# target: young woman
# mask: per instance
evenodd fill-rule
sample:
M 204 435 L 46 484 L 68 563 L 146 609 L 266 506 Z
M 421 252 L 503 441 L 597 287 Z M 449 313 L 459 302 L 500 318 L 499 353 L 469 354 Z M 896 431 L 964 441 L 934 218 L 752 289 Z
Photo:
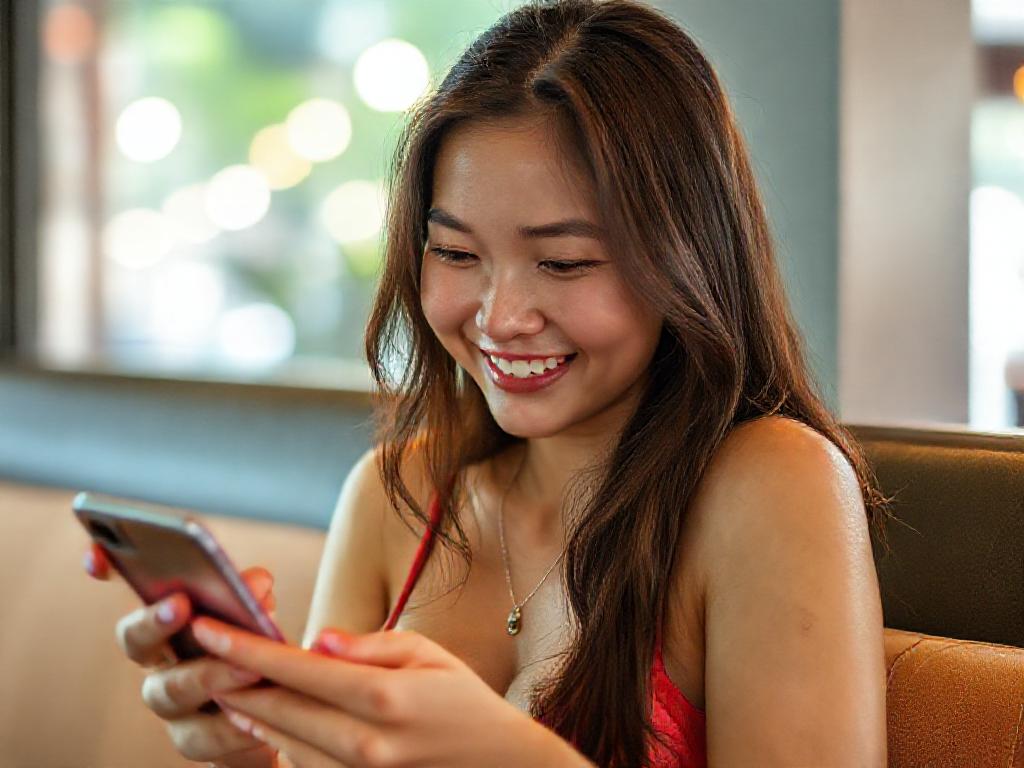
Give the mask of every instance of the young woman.
M 381 392 L 379 446 L 360 461 L 347 480 L 329 532 L 303 647 L 285 648 L 205 618 L 191 624 L 211 657 L 152 670 L 142 693 L 185 756 L 230 766 L 270 765 L 274 754 L 299 766 L 684 766 L 721 765 L 884 766 L 886 757 L 882 614 L 868 531 L 886 512 L 860 451 L 815 392 L 779 278 L 769 230 L 739 130 L 713 70 L 689 36 L 659 12 L 630 0 L 563 0 L 529 5 L 509 13 L 470 46 L 434 94 L 413 112 L 396 157 L 388 221 L 386 262 L 367 334 L 367 355 Z M 167 637 L 190 621 L 188 601 L 178 595 L 157 606 L 125 618 L 118 634 L 129 657 L 154 664 Z M 269 594 L 267 574 L 257 569 L 248 575 L 260 594 Z M 269 678 L 275 687 L 248 687 L 255 677 Z M 213 698 L 224 712 L 199 711 Z

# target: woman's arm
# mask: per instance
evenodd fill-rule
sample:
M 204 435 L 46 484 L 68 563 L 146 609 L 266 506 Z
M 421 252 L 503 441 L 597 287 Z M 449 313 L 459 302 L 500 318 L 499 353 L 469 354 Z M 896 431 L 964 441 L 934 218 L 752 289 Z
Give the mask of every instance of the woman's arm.
M 301 647 L 309 648 L 323 627 L 337 627 L 353 633 L 376 632 L 386 620 L 388 598 L 385 574 L 385 520 L 386 500 L 376 467 L 374 450 L 368 450 L 354 466 L 343 485 L 326 538 Z
M 702 515 L 706 538 L 705 671 L 708 753 L 711 764 L 778 766 L 886 766 L 885 674 L 882 611 L 865 510 L 856 475 L 842 453 L 822 435 L 791 420 L 775 417 L 743 425 L 718 455 L 696 514 Z
M 362 752 L 400 750 L 415 764 L 418 756 L 445 755 L 446 765 L 494 765 L 512 754 L 525 765 L 548 765 L 569 768 L 594 768 L 572 746 L 497 694 L 464 663 L 441 646 L 414 632 L 377 632 L 384 622 L 388 602 L 383 571 L 389 535 L 383 525 L 392 523 L 392 533 L 402 522 L 381 519 L 388 506 L 377 475 L 374 454 L 366 453 L 346 479 L 326 542 L 303 644 L 307 649 L 320 638 L 317 654 L 290 648 L 210 620 L 199 623 L 224 633 L 215 640 L 197 626 L 197 638 L 212 653 L 279 684 L 268 688 L 252 689 L 245 697 L 217 699 L 236 719 L 235 726 L 292 756 L 296 764 L 363 765 Z M 417 465 L 402 468 L 414 493 L 425 491 Z M 291 763 L 283 755 L 265 768 L 284 768 Z M 348 634 L 344 650 L 333 647 L 339 637 Z M 474 726 L 467 731 L 467 713 L 473 714 Z M 320 633 L 328 625 L 333 631 Z

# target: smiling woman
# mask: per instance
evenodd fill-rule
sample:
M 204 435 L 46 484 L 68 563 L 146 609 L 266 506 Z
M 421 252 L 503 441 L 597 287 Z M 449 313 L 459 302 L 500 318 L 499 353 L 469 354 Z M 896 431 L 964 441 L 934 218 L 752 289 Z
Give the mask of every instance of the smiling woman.
M 394 160 L 384 271 L 366 336 L 368 357 L 382 396 L 378 447 L 365 461 L 378 466 L 388 508 L 423 534 L 414 558 L 413 543 L 390 544 L 386 575 L 392 626 L 415 630 L 464 659 L 494 688 L 601 766 L 737 764 L 884 765 L 885 758 L 882 621 L 868 528 L 888 511 L 855 441 L 826 408 L 813 382 L 780 279 L 768 223 L 732 110 L 708 61 L 685 31 L 649 6 L 626 0 L 531 3 L 507 15 L 470 46 L 435 92 L 412 113 Z M 428 554 L 435 537 L 465 562 L 460 581 Z M 402 344 L 409 352 L 397 368 L 384 364 Z M 415 609 L 401 612 L 411 593 Z
M 770 232 L 740 133 L 713 69 L 690 37 L 666 16 L 634 0 L 548 0 L 513 10 L 471 44 L 436 90 L 413 109 L 394 160 L 384 269 L 366 335 L 366 354 L 380 391 L 378 443 L 349 474 L 331 524 L 302 648 L 284 647 L 203 618 L 192 625 L 214 661 L 215 687 L 187 669 L 168 671 L 149 686 L 158 702 L 186 688 L 189 702 L 161 710 L 190 714 L 198 703 L 215 697 L 244 739 L 218 714 L 192 723 L 204 750 L 231 765 L 267 765 L 269 753 L 254 749 L 234 760 L 224 745 L 269 744 L 300 766 L 598 765 L 619 768 L 737 765 L 885 765 L 885 672 L 881 605 L 869 533 L 887 511 L 857 444 L 824 405 L 811 379 L 775 262 Z M 260 688 L 223 683 L 237 667 L 276 683 Z M 166 632 L 148 615 L 139 621 L 153 639 Z

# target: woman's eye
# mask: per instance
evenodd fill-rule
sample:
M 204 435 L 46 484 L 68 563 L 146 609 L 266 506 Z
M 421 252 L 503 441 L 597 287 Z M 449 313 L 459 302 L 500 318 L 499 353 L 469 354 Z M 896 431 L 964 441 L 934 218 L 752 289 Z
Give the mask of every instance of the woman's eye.
M 581 273 L 604 263 L 603 261 L 585 260 L 546 260 L 538 263 L 551 273 L 563 275 Z M 454 264 L 468 264 L 477 257 L 473 253 L 437 246 L 429 249 L 433 253 L 443 262 Z
M 442 247 L 434 247 L 430 249 L 432 253 L 436 254 L 442 261 L 453 263 L 464 263 L 473 258 L 473 254 L 466 252 L 454 250 Z
M 589 260 L 563 261 L 553 261 L 549 260 L 540 262 L 556 273 L 563 274 L 582 272 L 599 265 L 604 262 Z

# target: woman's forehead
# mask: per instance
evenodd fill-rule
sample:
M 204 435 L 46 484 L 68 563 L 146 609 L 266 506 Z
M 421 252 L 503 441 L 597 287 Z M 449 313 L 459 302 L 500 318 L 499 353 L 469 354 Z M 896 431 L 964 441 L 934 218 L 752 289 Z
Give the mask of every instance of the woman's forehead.
M 565 146 L 548 120 L 510 120 L 502 122 L 459 126 L 451 131 L 442 142 L 437 155 L 433 176 L 433 205 L 454 212 L 460 209 L 464 213 L 482 208 L 507 207 L 524 213 L 531 209 L 550 212 L 554 209 L 567 216 L 594 216 L 591 184 L 582 165 Z

